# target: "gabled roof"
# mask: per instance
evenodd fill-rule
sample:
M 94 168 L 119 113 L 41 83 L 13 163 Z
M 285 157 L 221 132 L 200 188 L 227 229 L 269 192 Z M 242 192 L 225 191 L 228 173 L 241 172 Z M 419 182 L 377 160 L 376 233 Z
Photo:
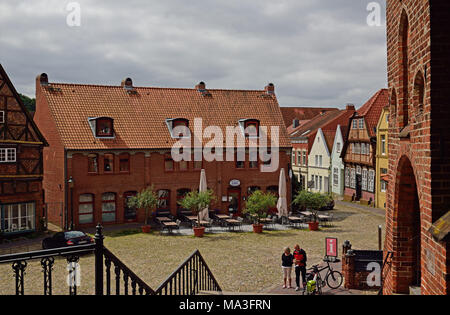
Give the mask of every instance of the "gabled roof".
M 196 89 L 143 87 L 132 87 L 53 83 L 41 85 L 37 86 L 45 97 L 51 114 L 65 148 L 82 150 L 89 149 L 160 149 L 171 148 L 178 140 L 171 137 L 165 120 L 169 118 L 183 117 L 190 121 L 189 128 L 194 134 L 194 118 L 203 118 L 203 130 L 209 126 L 217 126 L 221 128 L 224 138 L 224 142 L 219 144 L 225 146 L 226 126 L 238 127 L 240 119 L 250 118 L 260 120 L 260 126 L 267 126 L 269 142 L 271 137 L 270 126 L 279 127 L 279 146 L 286 148 L 292 147 L 290 143 L 276 97 L 263 90 L 232 90 L 210 89 L 205 93 Z M 88 124 L 88 117 L 108 116 L 114 119 L 115 139 L 95 139 Z M 202 145 L 207 143 L 212 139 L 202 139 Z
M 383 107 L 387 106 L 389 102 L 388 93 L 388 89 L 381 89 L 372 96 L 362 107 L 357 110 L 357 117 L 363 117 L 366 123 L 369 133 L 370 138 L 376 135 L 374 129 L 376 127 L 380 117 Z
M 35 134 L 30 137 L 36 138 L 37 136 L 37 141 L 41 142 L 45 146 L 49 146 L 46 140 L 35 123 L 32 116 L 23 103 L 21 98 L 9 78 L 9 77 L 1 64 L 0 65 L 0 91 L 5 91 L 5 85 L 8 90 L 7 94 L 15 98 L 22 112 L 25 116 L 27 122 L 30 126 L 28 128 L 31 126 L 32 130 Z
M 304 137 L 308 138 L 308 150 L 311 150 L 314 138 L 316 134 L 318 129 L 321 128 L 324 133 L 324 135 L 327 140 L 327 144 L 330 151 L 331 152 L 333 144 L 336 131 L 337 125 L 345 126 L 348 125 L 349 119 L 355 112 L 354 108 L 348 108 L 344 110 L 332 111 L 326 112 L 323 114 L 314 118 L 307 123 L 301 126 L 294 131 L 290 133 L 291 138 L 303 137 L 300 135 L 304 134 L 303 138 Z M 309 130 L 308 134 L 306 132 Z
M 337 108 L 325 108 L 305 107 L 280 107 L 281 112 L 286 126 L 287 128 L 293 124 L 293 120 L 296 119 L 300 121 L 305 121 L 310 120 L 315 117 L 326 111 L 337 111 Z

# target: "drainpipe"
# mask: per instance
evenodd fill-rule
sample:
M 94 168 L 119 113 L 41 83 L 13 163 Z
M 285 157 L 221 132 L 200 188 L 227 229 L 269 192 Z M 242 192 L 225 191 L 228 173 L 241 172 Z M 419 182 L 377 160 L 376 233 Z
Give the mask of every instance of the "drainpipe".
M 68 228 L 68 201 L 67 203 L 68 197 L 68 188 L 67 169 L 67 151 L 68 150 L 64 149 L 64 226 L 64 230 L 67 230 Z

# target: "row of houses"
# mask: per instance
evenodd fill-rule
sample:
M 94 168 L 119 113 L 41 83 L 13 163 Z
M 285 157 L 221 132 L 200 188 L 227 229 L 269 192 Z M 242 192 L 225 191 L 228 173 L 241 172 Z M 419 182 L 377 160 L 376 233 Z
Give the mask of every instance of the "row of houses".
M 47 220 L 66 229 L 89 227 L 99 223 L 104 225 L 144 221 L 144 212 L 128 207 L 127 200 L 146 187 L 153 186 L 159 197 L 157 212 L 178 216 L 182 210 L 177 202 L 188 192 L 198 189 L 201 169 L 205 169 L 208 187 L 213 190 L 217 198 L 212 208 L 218 212 L 240 215 L 248 196 L 255 190 L 271 191 L 277 195 L 281 168 L 289 175 L 290 165 L 291 145 L 275 93 L 275 87 L 272 83 L 259 90 L 230 90 L 208 89 L 203 81 L 191 89 L 171 88 L 136 87 L 129 77 L 116 86 L 78 84 L 50 82 L 45 72 L 36 77 L 36 110 L 32 119 L 7 76 L 0 66 L 0 184 L 1 232 L 6 235 L 35 231 Z M 171 153 L 173 147 L 182 140 L 187 141 L 189 149 L 183 148 L 183 160 L 177 161 Z M 231 143 L 217 136 L 217 132 L 226 135 L 229 127 L 234 131 Z M 207 146 L 215 157 L 211 160 L 203 154 Z M 177 134 L 176 130 L 181 127 L 185 128 L 185 134 Z M 287 188 L 291 187 L 290 177 L 286 176 Z M 216 128 L 214 134 L 208 133 L 212 126 Z M 291 198 L 291 192 L 288 188 L 287 198 Z M 255 142 L 258 155 L 254 156 Z M 273 170 L 262 171 L 265 167 Z
M 359 202 L 368 205 L 385 208 L 386 198 L 388 153 L 387 149 L 388 131 L 388 93 L 386 89 L 382 89 L 377 92 L 362 106 L 357 111 L 354 105 L 348 104 L 344 110 L 333 109 L 321 110 L 312 119 L 304 119 L 301 108 L 285 109 L 285 117 L 293 117 L 292 121 L 286 120 L 289 125 L 287 128 L 293 147 L 291 159 L 292 169 L 302 188 L 310 191 L 342 196 L 346 200 Z

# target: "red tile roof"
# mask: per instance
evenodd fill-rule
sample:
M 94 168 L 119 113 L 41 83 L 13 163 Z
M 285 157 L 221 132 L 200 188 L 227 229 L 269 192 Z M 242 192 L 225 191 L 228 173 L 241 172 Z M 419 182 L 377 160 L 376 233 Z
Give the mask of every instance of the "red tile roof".
M 349 122 L 350 117 L 354 114 L 355 110 L 353 109 L 344 109 L 346 110 L 330 111 L 325 113 L 312 119 L 307 123 L 300 127 L 295 130 L 297 132 L 291 132 L 290 134 L 291 138 L 302 137 L 300 136 L 308 131 L 310 132 L 303 136 L 308 138 L 308 150 L 310 150 L 314 141 L 314 139 L 318 129 L 321 128 L 327 140 L 327 144 L 331 153 L 332 145 L 333 147 L 335 133 L 338 125 L 341 125 L 342 129 L 346 129 Z
M 374 127 L 375 129 L 377 125 L 383 108 L 383 107 L 387 106 L 389 102 L 388 95 L 388 89 L 381 89 L 372 96 L 362 107 L 357 110 L 357 117 L 364 117 L 368 130 L 369 128 L 369 133 L 370 137 L 376 136 L 375 135 Z
M 301 121 L 305 121 L 310 120 L 315 117 L 321 114 L 321 112 L 328 111 L 337 111 L 337 108 L 324 108 L 304 107 L 280 107 L 281 112 L 287 128 L 292 125 L 295 118 Z
M 203 129 L 209 126 L 217 126 L 221 128 L 225 139 L 227 126 L 238 126 L 238 120 L 251 118 L 260 120 L 260 126 L 268 126 L 268 138 L 271 139 L 270 126 L 278 126 L 280 131 L 279 140 L 280 147 L 292 147 L 290 143 L 276 97 L 268 94 L 263 90 L 224 90 L 214 89 L 206 90 L 210 93 L 206 97 L 196 89 L 158 88 L 152 87 L 134 87 L 136 93 L 128 93 L 122 86 L 83 85 L 75 84 L 50 83 L 50 87 L 39 86 L 47 101 L 52 117 L 55 122 L 63 144 L 68 149 L 155 149 L 169 148 L 179 140 L 171 137 L 165 120 L 169 118 L 186 118 L 191 122 L 189 127 L 193 134 L 194 118 L 203 118 Z M 88 122 L 88 118 L 102 116 L 114 118 L 115 139 L 99 139 L 95 138 Z M 212 139 L 203 139 L 203 145 L 207 143 Z

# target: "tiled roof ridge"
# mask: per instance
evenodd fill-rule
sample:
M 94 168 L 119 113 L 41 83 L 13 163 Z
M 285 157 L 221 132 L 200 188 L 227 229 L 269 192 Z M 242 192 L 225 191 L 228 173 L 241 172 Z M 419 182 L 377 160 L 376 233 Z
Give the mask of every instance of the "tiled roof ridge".
M 50 82 L 48 86 L 56 86 L 54 87 L 62 86 L 66 86 L 71 87 L 69 86 L 89 87 L 112 88 L 123 89 L 123 87 L 119 85 L 108 85 L 96 84 L 74 83 L 66 83 L 54 82 Z M 195 91 L 198 89 L 194 88 L 168 87 L 146 86 L 133 86 L 133 88 L 138 89 L 144 89 L 167 90 L 178 90 L 191 91 Z M 207 88 L 206 91 L 225 91 L 248 92 L 258 92 L 265 93 L 265 90 L 240 89 L 215 89 Z
M 387 88 L 383 88 L 379 90 L 370 98 L 370 99 L 357 110 L 356 111 L 358 114 L 358 116 L 363 117 L 369 113 L 371 109 L 378 99 L 383 92 L 387 92 L 388 90 Z

